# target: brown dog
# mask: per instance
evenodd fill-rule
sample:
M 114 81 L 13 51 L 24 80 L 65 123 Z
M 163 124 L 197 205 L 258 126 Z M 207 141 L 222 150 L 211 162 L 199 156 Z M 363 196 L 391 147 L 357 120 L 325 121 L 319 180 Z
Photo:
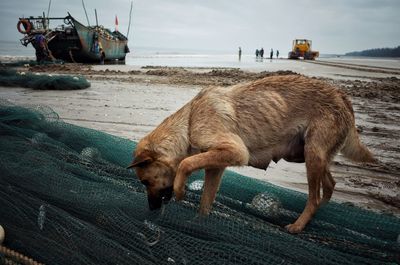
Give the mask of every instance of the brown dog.
M 171 199 L 173 190 L 178 201 L 184 197 L 185 181 L 194 170 L 205 169 L 205 183 L 200 205 L 200 214 L 209 214 L 218 189 L 224 169 L 229 166 L 240 166 L 249 165 L 257 168 L 266 169 L 271 161 L 276 162 L 282 158 L 290 162 L 306 162 L 309 193 L 304 211 L 294 223 L 287 226 L 288 232 L 295 233 L 302 231 L 315 213 L 321 202 L 330 200 L 335 184 L 329 169 L 332 158 L 340 150 L 347 157 L 355 161 L 372 162 L 375 160 L 368 149 L 360 143 L 356 129 L 353 110 L 350 102 L 343 92 L 324 82 L 298 75 L 268 77 L 254 82 L 227 87 L 204 88 L 197 96 L 174 114 L 163 121 L 158 127 L 139 142 L 136 148 L 134 162 L 128 167 L 135 167 L 138 177 L 147 188 L 149 207 L 153 209 L 161 207 L 162 201 Z M 323 192 L 322 201 L 320 197 L 320 189 L 321 183 Z

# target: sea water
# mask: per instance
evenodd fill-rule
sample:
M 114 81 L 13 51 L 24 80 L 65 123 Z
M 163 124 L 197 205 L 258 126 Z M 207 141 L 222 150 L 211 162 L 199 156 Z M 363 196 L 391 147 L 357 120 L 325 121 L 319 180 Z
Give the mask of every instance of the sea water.
M 0 39 L 0 55 L 2 58 L 7 57 L 34 57 L 35 55 L 35 51 L 31 44 L 26 47 L 24 46 L 18 41 L 1 41 Z
M 244 50 L 240 60 L 239 61 L 238 51 L 233 49 L 221 51 L 180 49 L 147 47 L 140 47 L 130 46 L 131 52 L 127 54 L 125 64 L 132 67 L 153 66 L 212 68 L 218 67 L 229 68 L 238 68 L 246 70 L 251 70 L 260 71 L 264 70 L 268 71 L 287 70 L 297 71 L 301 73 L 308 72 L 309 66 L 299 63 L 295 60 L 285 60 L 290 47 L 286 50 L 280 50 L 280 59 L 276 59 L 275 52 L 272 60 L 268 57 L 260 58 L 256 58 L 252 50 Z M 400 62 L 399 58 L 376 58 L 346 57 L 338 55 L 333 55 L 321 54 L 317 61 L 327 61 L 337 63 L 341 63 L 400 69 Z M 22 45 L 19 41 L 0 41 L 0 60 L 20 60 L 28 58 L 34 59 L 35 55 L 34 49 L 30 44 L 26 47 Z M 269 55 L 268 49 L 266 55 Z

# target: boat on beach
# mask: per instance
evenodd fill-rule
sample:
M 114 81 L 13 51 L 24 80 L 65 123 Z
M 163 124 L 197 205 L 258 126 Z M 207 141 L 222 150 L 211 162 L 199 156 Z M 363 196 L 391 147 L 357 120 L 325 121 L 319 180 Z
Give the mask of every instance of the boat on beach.
M 27 46 L 30 44 L 36 49 L 36 56 L 38 61 L 47 61 L 54 58 L 68 62 L 89 63 L 101 63 L 105 61 L 113 61 L 124 62 L 127 53 L 129 53 L 128 42 L 128 38 L 117 30 L 113 31 L 100 25 L 88 26 L 84 25 L 68 13 L 67 17 L 45 17 L 45 15 L 37 17 L 19 18 L 17 26 L 18 31 L 25 35 L 20 41 L 22 45 Z M 55 21 L 59 22 L 58 26 L 50 29 L 49 24 Z

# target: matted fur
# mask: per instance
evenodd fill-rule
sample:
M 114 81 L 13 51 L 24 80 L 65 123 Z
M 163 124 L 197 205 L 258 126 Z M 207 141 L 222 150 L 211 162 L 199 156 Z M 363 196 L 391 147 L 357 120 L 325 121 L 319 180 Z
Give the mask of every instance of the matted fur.
M 354 114 L 350 101 L 342 91 L 322 81 L 297 75 L 267 77 L 254 82 L 227 87 L 211 87 L 203 89 L 197 96 L 174 114 L 163 121 L 158 127 L 139 142 L 135 152 L 135 159 L 131 166 L 135 168 L 140 179 L 147 187 L 150 208 L 158 208 L 166 191 L 172 191 L 172 185 L 177 200 L 183 199 L 186 179 L 194 170 L 205 169 L 205 184 L 200 206 L 200 213 L 208 215 L 216 195 L 224 169 L 229 166 L 242 166 L 246 165 L 266 169 L 271 161 L 278 162 L 281 158 L 291 162 L 305 162 L 309 187 L 308 201 L 302 215 L 292 224 L 286 227 L 292 233 L 300 232 L 313 216 L 321 202 L 328 201 L 332 194 L 335 183 L 329 171 L 329 165 L 334 155 L 342 149 L 344 155 L 356 161 L 373 162 L 374 159 L 368 149 L 361 144 L 355 127 Z M 321 201 L 320 190 L 322 185 L 323 196 Z

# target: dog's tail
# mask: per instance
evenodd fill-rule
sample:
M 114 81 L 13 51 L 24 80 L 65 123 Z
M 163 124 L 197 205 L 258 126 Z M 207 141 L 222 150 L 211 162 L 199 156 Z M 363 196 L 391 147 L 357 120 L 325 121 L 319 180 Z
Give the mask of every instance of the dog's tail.
M 342 147 L 341 151 L 344 156 L 356 162 L 365 162 L 376 163 L 377 161 L 373 156 L 371 152 L 360 142 L 358 134 L 356 129 L 354 125 L 353 127 L 349 132 Z

